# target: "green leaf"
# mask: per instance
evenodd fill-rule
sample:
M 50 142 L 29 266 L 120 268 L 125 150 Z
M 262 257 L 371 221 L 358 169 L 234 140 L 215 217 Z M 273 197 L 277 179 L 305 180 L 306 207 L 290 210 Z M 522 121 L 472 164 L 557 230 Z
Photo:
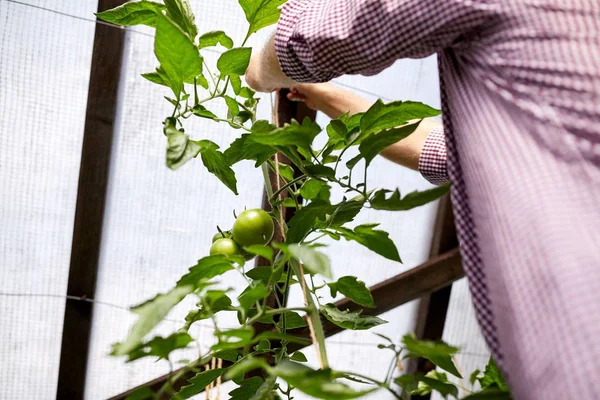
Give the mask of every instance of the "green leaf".
M 271 247 L 263 245 L 260 245 L 256 244 L 258 245 L 253 245 L 245 247 L 244 248 L 247 252 L 260 256 L 270 261 L 273 261 L 274 251 Z
M 237 182 L 234 171 L 231 168 L 224 154 L 217 150 L 219 147 L 213 142 L 206 140 L 202 140 L 194 142 L 201 145 L 201 158 L 205 167 L 230 189 L 233 193 L 237 195 Z
M 204 34 L 199 37 L 199 43 L 198 48 L 202 49 L 202 48 L 215 46 L 219 44 L 228 49 L 231 49 L 233 46 L 233 40 L 223 31 L 212 31 Z
M 362 141 L 359 147 L 359 151 L 365 160 L 366 164 L 369 165 L 374 158 L 382 151 L 410 135 L 417 129 L 419 122 L 411 124 L 379 132 L 379 133 L 368 136 Z
M 389 237 L 388 232 L 372 229 L 379 225 L 375 224 L 366 224 L 358 226 L 353 230 L 347 228 L 339 227 L 333 228 L 347 240 L 352 240 L 357 242 L 384 257 L 394 261 L 401 262 L 401 260 L 394 242 Z
M 229 96 L 225 95 L 223 97 L 225 101 L 228 108 L 228 118 L 232 118 L 238 115 L 240 111 L 239 108 L 238 102 L 233 98 Z
M 320 308 L 320 312 L 331 322 L 345 329 L 356 330 L 366 330 L 379 325 L 387 323 L 386 321 L 374 316 L 362 315 L 361 316 L 362 310 L 354 312 L 348 311 L 349 310 L 343 311 L 339 310 L 334 304 L 329 303 Z
M 259 377 L 255 376 L 242 381 L 239 387 L 235 389 L 228 393 L 231 396 L 229 400 L 247 400 L 251 398 L 255 394 L 262 384 L 263 380 Z
M 195 25 L 195 17 L 189 4 L 188 0 L 164 0 L 167 9 L 167 13 L 180 28 L 189 35 L 189 38 L 193 41 L 197 35 L 197 29 Z
M 501 390 L 505 391 L 509 391 L 509 389 L 505 382 L 504 378 L 500 370 L 497 366 L 494 360 L 490 357 L 488 364 L 486 366 L 482 377 L 478 378 L 480 384 L 482 389 L 485 389 L 489 387 L 497 387 Z
M 122 26 L 145 25 L 152 27 L 156 27 L 157 15 L 166 7 L 162 4 L 145 0 L 139 1 L 130 1 L 112 9 L 101 12 L 95 14 L 98 18 L 111 23 Z
M 291 311 L 286 311 L 281 317 L 278 324 L 283 329 L 283 319 L 285 315 L 286 329 L 290 330 L 307 326 L 305 319 L 295 312 Z
M 272 272 L 272 267 L 268 266 L 260 266 L 252 269 L 252 270 L 247 271 L 245 275 L 254 280 L 261 280 L 265 282 L 268 282 L 271 276 Z
M 296 243 L 301 242 L 314 226 L 317 220 L 325 220 L 328 211 L 332 211 L 332 206 L 324 201 L 316 200 L 302 208 L 295 213 L 288 225 L 289 227 L 287 239 L 287 243 Z
M 383 189 L 376 192 L 369 202 L 373 209 L 400 211 L 409 210 L 421 206 L 438 199 L 448 193 L 450 184 L 447 184 L 423 191 L 415 191 L 408 194 L 400 200 L 400 194 L 397 188 L 388 199 L 385 194 L 392 192 L 391 191 Z
M 139 347 L 143 339 L 158 323 L 162 321 L 173 307 L 194 290 L 194 285 L 179 285 L 170 291 L 164 294 L 160 294 L 150 300 L 132 308 L 131 311 L 138 315 L 138 319 L 130 330 L 129 334 L 124 342 L 113 345 L 112 355 L 120 356 L 128 354 Z
M 189 140 L 189 136 L 179 131 L 175 133 L 168 134 L 167 138 L 166 161 L 168 167 L 173 170 L 177 169 L 199 154 L 201 147 L 193 141 Z
M 325 178 L 331 180 L 335 180 L 335 172 L 333 168 L 326 166 L 316 164 L 314 165 L 309 165 L 305 166 L 305 170 L 308 175 L 312 177 L 321 178 Z
M 279 174 L 288 181 L 290 181 L 294 179 L 294 170 L 291 166 L 284 164 L 279 163 Z
M 496 387 L 491 387 L 479 392 L 475 393 L 463 398 L 462 400 L 512 400 L 513 398 L 511 394 L 500 389 Z
M 248 33 L 251 34 L 278 21 L 280 14 L 279 7 L 285 3 L 285 0 L 239 0 L 239 3 L 244 11 L 247 20 L 250 25 Z
M 186 286 L 190 285 L 194 288 L 207 281 L 226 272 L 234 269 L 232 262 L 222 255 L 206 256 L 199 260 L 196 265 L 190 268 L 188 273 L 180 278 L 181 279 L 177 282 L 177 286 Z
M 361 391 L 356 391 L 348 386 L 334 380 L 335 378 L 334 372 L 329 369 L 321 370 L 314 370 L 306 366 L 290 361 L 284 360 L 274 367 L 267 370 L 270 375 L 283 379 L 290 385 L 305 393 L 318 399 L 333 400 L 341 400 L 359 398 L 377 389 L 372 389 Z
M 358 214 L 361 210 L 364 204 L 364 201 L 351 200 L 347 200 L 335 205 L 332 205 L 325 222 L 323 225 L 324 228 L 328 228 L 340 226 L 346 223 L 353 221 Z
M 289 124 L 285 124 L 283 127 L 268 131 L 257 131 L 253 129 L 252 139 L 257 143 L 273 146 L 295 146 L 310 151 L 312 143 L 315 137 L 320 133 L 321 129 L 318 124 L 317 124 L 307 117 L 303 121 L 301 125 L 298 121 L 294 120 Z
M 142 77 L 153 83 L 165 86 L 168 86 L 168 83 L 164 81 L 160 73 L 156 71 L 152 72 L 141 74 Z
M 263 368 L 268 365 L 263 358 L 259 358 L 249 355 L 244 359 L 240 361 L 230 368 L 226 376 L 227 379 L 231 379 L 240 376 L 242 376 L 248 372 L 256 369 Z
M 171 88 L 178 100 L 183 87 L 183 83 L 189 81 L 202 74 L 202 58 L 190 38 L 169 18 L 159 13 L 157 16 L 157 23 L 155 40 L 154 45 L 154 51 L 164 73 L 163 79 Z
M 302 263 L 306 270 L 314 274 L 320 274 L 330 279 L 332 278 L 330 263 L 326 255 L 318 251 L 313 246 L 305 245 L 291 244 L 284 247 L 284 251 L 292 257 Z
M 255 303 L 259 300 L 261 300 L 269 295 L 271 291 L 270 291 L 262 281 L 257 281 L 251 283 L 240 295 L 238 298 L 240 305 L 246 310 L 254 306 Z
M 243 134 L 240 138 L 236 139 L 224 153 L 228 164 L 233 165 L 242 160 L 252 160 L 256 161 L 255 167 L 258 167 L 275 154 L 277 150 L 271 147 L 257 143 L 252 140 L 252 135 L 248 134 Z
M 144 357 L 151 356 L 159 357 L 157 359 L 168 359 L 170 353 L 175 350 L 184 348 L 193 341 L 192 337 L 186 332 L 176 332 L 165 338 L 158 336 L 147 342 L 140 345 L 137 349 L 130 353 L 127 361 L 130 362 Z
M 213 119 L 217 119 L 217 116 L 201 104 L 198 104 L 194 106 L 192 111 L 194 115 L 200 117 L 215 120 Z
M 217 62 L 217 66 L 222 76 L 232 75 L 237 75 L 239 76 L 244 75 L 249 64 L 252 50 L 246 47 L 247 48 L 235 48 L 225 51 L 219 58 Z
M 308 361 L 305 355 L 300 351 L 296 351 L 291 355 L 290 360 L 295 361 L 302 362 L 306 362 Z
M 478 369 L 475 369 L 471 374 L 469 380 L 470 384 L 473 385 L 478 378 L 478 375 L 482 372 Z
M 240 95 L 239 94 L 241 90 L 242 84 L 240 76 L 236 75 L 231 75 L 229 76 L 231 85 L 233 90 L 236 95 Z
M 330 124 L 327 126 L 326 131 L 329 138 L 329 142 L 333 144 L 340 143 L 345 143 L 348 135 L 348 130 L 345 121 L 345 116 L 330 121 Z
M 364 282 L 357 280 L 357 278 L 353 276 L 346 276 L 341 278 L 336 282 L 328 284 L 332 292 L 332 296 L 336 296 L 334 292 L 338 291 L 357 304 L 367 307 L 374 308 L 375 306 L 374 300 L 369 290 L 366 286 Z
M 460 378 L 462 378 L 452 360 L 452 355 L 458 351 L 458 348 L 449 345 L 443 342 L 438 342 L 422 340 L 417 340 L 413 335 L 409 334 L 404 336 L 402 340 L 404 347 L 409 353 L 406 357 L 415 358 L 421 357 L 429 360 L 437 366 Z
M 256 92 L 253 90 L 247 87 L 242 87 L 238 95 L 247 99 L 252 99 L 254 96 Z
M 187 381 L 191 383 L 191 385 L 182 387 L 181 389 L 175 396 L 171 397 L 171 400 L 187 399 L 199 394 L 199 393 L 203 392 L 208 385 L 219 377 L 223 375 L 227 370 L 226 368 L 218 368 L 216 369 L 211 369 L 197 374 L 192 378 Z
M 403 375 L 395 379 L 395 383 L 399 385 L 410 394 L 422 396 L 429 394 L 433 390 L 437 391 L 445 398 L 451 395 L 458 399 L 458 389 L 455 385 L 442 380 L 437 379 L 428 373 L 427 376 L 421 374 L 409 375 Z
M 412 120 L 436 116 L 440 114 L 440 111 L 432 108 L 422 103 L 406 101 L 407 102 L 396 101 L 386 104 L 379 98 L 364 114 L 360 119 L 360 127 L 362 135 L 366 136 L 380 131 L 398 127 Z
M 302 186 L 300 190 L 300 195 L 305 199 L 310 200 L 316 198 L 320 192 L 324 182 L 314 179 L 308 179 Z
M 200 308 L 189 312 L 185 318 L 186 322 L 184 329 L 188 330 L 193 323 L 202 320 L 210 318 L 212 315 L 222 311 L 232 311 L 236 309 L 232 306 L 232 302 L 224 290 L 210 290 L 202 295 L 202 301 L 197 304 Z
M 146 386 L 136 389 L 136 390 L 125 398 L 125 400 L 143 400 L 152 399 L 154 396 L 154 394 L 150 387 Z

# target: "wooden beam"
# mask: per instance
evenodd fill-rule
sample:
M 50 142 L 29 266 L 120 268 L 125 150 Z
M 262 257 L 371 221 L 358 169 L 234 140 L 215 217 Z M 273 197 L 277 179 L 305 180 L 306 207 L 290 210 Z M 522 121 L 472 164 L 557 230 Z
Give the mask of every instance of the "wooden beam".
M 376 307 L 371 309 L 360 306 L 347 299 L 343 299 L 334 304 L 342 310 L 347 309 L 352 311 L 363 310 L 364 315 L 378 315 L 447 286 L 464 276 L 460 255 L 458 249 L 454 249 L 448 252 L 433 258 L 421 265 L 378 284 L 370 288 L 372 294 L 375 301 Z M 153 391 L 157 391 L 171 375 L 166 375 L 114 397 L 108 400 L 123 400 L 134 391 L 144 386 L 149 386 Z M 332 336 L 344 330 L 324 319 L 324 329 L 326 338 Z M 308 328 L 302 328 L 287 332 L 294 335 L 309 338 Z M 186 383 L 186 380 L 194 376 L 194 373 L 188 373 L 175 382 L 175 387 L 179 388 Z M 303 348 L 303 345 L 291 344 L 287 346 L 290 352 Z M 224 362 L 224 366 L 232 365 Z M 180 370 L 172 374 L 177 374 Z
M 95 290 L 110 160 L 114 130 L 117 96 L 121 68 L 124 37 L 124 30 L 96 23 L 92 58 L 80 169 L 68 283 L 67 295 L 94 298 Z M 92 319 L 93 302 L 66 301 L 57 391 L 57 399 L 75 400 L 84 398 L 85 384 Z M 98 11 L 103 11 L 122 4 L 124 0 L 98 0 Z

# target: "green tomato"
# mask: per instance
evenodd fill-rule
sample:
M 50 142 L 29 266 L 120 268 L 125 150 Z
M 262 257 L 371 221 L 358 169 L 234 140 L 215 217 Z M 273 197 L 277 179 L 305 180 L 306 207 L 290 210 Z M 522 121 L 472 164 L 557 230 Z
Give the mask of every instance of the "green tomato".
M 274 225 L 273 221 L 268 213 L 261 209 L 251 209 L 243 212 L 238 216 L 233 226 L 232 233 L 233 239 L 239 244 L 243 246 L 249 246 L 255 244 L 261 244 L 263 245 L 269 243 L 273 235 L 274 229 Z
M 233 240 L 228 238 L 224 238 L 220 239 L 217 239 L 212 245 L 210 249 L 210 255 L 224 255 L 226 256 L 241 255 L 241 250 L 237 243 Z
M 214 243 L 216 240 L 226 238 L 232 238 L 231 231 L 222 231 L 224 232 L 219 232 L 214 235 L 212 239 L 212 243 Z

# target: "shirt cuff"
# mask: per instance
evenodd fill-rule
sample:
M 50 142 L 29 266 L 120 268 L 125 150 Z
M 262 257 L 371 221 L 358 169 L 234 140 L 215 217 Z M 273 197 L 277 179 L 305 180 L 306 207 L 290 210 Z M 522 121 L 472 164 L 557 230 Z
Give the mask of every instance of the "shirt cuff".
M 299 22 L 301 17 L 314 0 L 288 0 L 281 9 L 281 13 L 274 40 L 276 53 L 281 69 L 286 76 L 298 82 L 314 82 L 318 79 L 313 76 L 303 63 L 302 59 L 306 60 L 311 58 L 311 51 L 308 45 L 301 36 L 296 33 Z
M 444 129 L 440 127 L 440 128 L 433 128 L 426 140 L 421 152 L 418 165 L 420 173 L 431 183 L 435 185 L 441 185 L 449 182 L 447 166 L 447 152 Z

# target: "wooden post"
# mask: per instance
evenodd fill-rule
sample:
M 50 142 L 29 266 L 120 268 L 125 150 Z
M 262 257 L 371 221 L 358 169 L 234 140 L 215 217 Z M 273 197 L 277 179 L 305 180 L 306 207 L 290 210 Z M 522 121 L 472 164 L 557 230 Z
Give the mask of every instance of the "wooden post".
M 72 296 L 94 298 L 95 291 L 107 186 L 116 110 L 116 102 L 120 76 L 124 38 L 124 30 L 96 23 L 85 123 L 73 235 L 67 294 Z M 57 400 L 75 400 L 84 398 L 85 384 L 93 309 L 93 304 L 88 302 L 66 300 L 57 392 Z M 98 0 L 98 11 L 102 11 L 121 5 L 124 0 Z

